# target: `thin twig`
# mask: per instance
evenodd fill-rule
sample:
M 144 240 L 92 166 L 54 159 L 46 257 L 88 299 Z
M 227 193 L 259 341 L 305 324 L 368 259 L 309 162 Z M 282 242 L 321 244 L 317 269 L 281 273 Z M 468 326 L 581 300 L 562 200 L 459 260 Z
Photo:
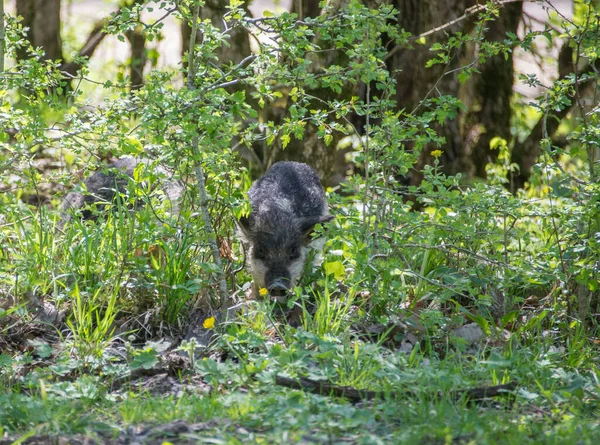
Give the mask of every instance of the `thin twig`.
M 5 35 L 4 12 L 4 0 L 0 0 L 0 73 L 4 73 L 4 53 L 5 47 L 4 43 L 5 39 Z
M 363 197 L 363 237 L 365 242 L 368 231 L 367 223 L 370 218 L 370 211 L 371 207 L 367 204 L 370 191 L 370 186 L 369 181 L 370 177 L 369 158 L 370 121 L 370 82 L 366 82 L 366 116 L 365 133 L 363 146 L 364 150 L 365 162 L 364 168 L 365 174 L 365 183 L 364 187 L 365 189 Z
M 199 143 L 199 134 L 194 134 L 192 141 L 192 151 L 196 160 L 194 168 L 198 187 L 200 203 L 199 204 L 203 219 L 205 231 L 212 251 L 213 261 L 217 269 L 217 275 L 219 286 L 219 306 L 222 306 L 227 301 L 229 294 L 218 243 L 212 224 L 208 204 L 209 200 L 206 188 L 206 177 L 200 160 Z M 194 81 L 195 75 L 195 49 L 198 25 L 199 6 L 195 6 L 193 14 L 193 20 L 190 40 L 188 60 L 188 73 L 187 86 L 190 91 L 195 89 Z
M 403 243 L 402 247 L 416 248 L 431 249 L 439 250 L 450 254 L 449 249 L 453 249 L 487 263 L 514 271 L 518 271 L 519 269 L 502 262 L 488 258 L 487 258 L 472 251 L 452 244 L 445 244 L 440 246 L 423 244 L 413 243 Z

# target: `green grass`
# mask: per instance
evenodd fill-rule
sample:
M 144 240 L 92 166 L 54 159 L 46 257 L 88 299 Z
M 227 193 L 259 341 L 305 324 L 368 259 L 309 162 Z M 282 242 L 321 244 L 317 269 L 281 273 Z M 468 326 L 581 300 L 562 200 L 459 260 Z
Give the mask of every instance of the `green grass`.
M 600 434 L 598 360 L 594 327 L 569 317 L 567 293 L 549 292 L 546 281 L 534 284 L 523 279 L 535 269 L 494 271 L 476 258 L 459 258 L 440 251 L 430 231 L 442 224 L 414 213 L 403 215 L 418 241 L 395 256 L 397 246 L 391 245 L 388 256 L 373 257 L 352 228 L 353 214 L 330 228 L 323 267 L 307 274 L 288 306 L 264 301 L 245 301 L 238 313 L 227 318 L 210 305 L 214 292 L 208 250 L 192 217 L 185 227 L 160 222 L 148 207 L 133 212 L 122 206 L 95 222 L 75 219 L 62 231 L 57 231 L 54 214 L 5 203 L 7 219 L 0 229 L 4 275 L 0 279 L 1 289 L 15 298 L 15 306 L 0 310 L 0 434 L 16 442 L 42 436 L 92 439 L 105 442 L 131 433 L 133 425 L 158 440 L 176 443 L 183 438 L 170 431 L 169 422 L 184 422 L 190 427 L 185 436 L 201 443 L 331 443 L 484 444 L 595 443 Z M 318 394 L 276 385 L 275 376 L 308 379 L 340 387 L 377 392 L 379 396 L 357 403 L 325 393 Z M 516 391 L 478 403 L 455 397 L 456 391 L 516 382 Z M 66 312 L 65 323 L 54 326 L 39 320 L 28 297 L 32 295 Z M 491 318 L 485 286 L 493 285 L 507 296 L 512 312 L 499 319 Z M 216 335 L 183 341 L 189 322 L 198 325 L 214 314 Z M 474 322 L 487 334 L 478 344 L 454 336 L 453 329 Z M 452 244 L 469 246 L 473 252 L 485 252 L 463 222 Z M 548 297 L 536 305 L 524 307 L 522 296 L 539 292 Z M 241 265 L 241 253 L 234 244 L 230 271 Z M 285 312 L 296 309 L 298 328 L 286 321 Z M 166 340 L 172 347 L 170 353 L 164 345 L 145 341 Z M 528 241 L 534 251 L 545 240 Z M 241 286 L 247 275 L 239 274 L 234 285 Z M 413 347 L 405 347 L 412 335 Z
M 106 289 L 102 287 L 98 288 L 90 298 L 86 298 L 81 293 L 77 284 L 75 284 L 72 294 L 73 300 L 73 307 L 72 318 L 66 322 L 72 333 L 74 346 L 77 350 L 78 356 L 83 357 L 91 356 L 101 357 L 104 351 L 109 345 L 115 330 L 114 326 L 114 322 L 117 315 L 116 308 L 117 293 L 114 290 Z M 98 297 L 104 292 L 110 293 L 105 308 L 103 305 L 106 299 Z
M 351 319 L 350 314 L 355 301 L 354 290 L 350 289 L 348 293 L 344 296 L 336 295 L 330 290 L 331 286 L 326 279 L 322 291 L 313 291 L 314 311 L 308 310 L 305 304 L 302 305 L 302 325 L 305 330 L 322 336 L 327 334 L 336 335 L 348 329 L 351 323 Z
M 133 385 L 122 386 L 118 392 L 110 392 L 112 360 L 86 375 L 64 381 L 51 369 L 42 367 L 21 378 L 3 366 L 0 421 L 5 433 L 14 438 L 32 433 L 69 436 L 73 434 L 119 436 L 130 426 L 164 425 L 175 420 L 207 424 L 192 436 L 199 440 L 215 440 L 227 443 L 315 443 L 348 441 L 358 443 L 593 443 L 599 433 L 598 398 L 600 391 L 595 376 L 595 368 L 587 360 L 579 370 L 566 368 L 562 355 L 548 350 L 548 344 L 514 348 L 492 348 L 475 357 L 455 353 L 444 358 L 426 357 L 411 367 L 409 357 L 372 344 L 350 347 L 334 339 L 311 342 L 312 334 L 297 331 L 295 344 L 287 348 L 278 347 L 247 353 L 246 361 L 220 366 L 201 362 L 195 372 L 182 374 L 177 382 L 185 388 L 180 394 L 152 394 L 152 387 L 140 391 Z M 353 404 L 338 398 L 279 387 L 271 382 L 274 373 L 313 376 L 325 373 L 333 382 L 384 391 L 382 398 Z M 513 395 L 482 403 L 452 400 L 449 395 L 452 389 L 491 385 L 503 381 L 519 381 L 519 388 Z M 248 374 L 248 363 L 268 362 L 264 370 Z M 205 384 L 197 386 L 199 375 Z

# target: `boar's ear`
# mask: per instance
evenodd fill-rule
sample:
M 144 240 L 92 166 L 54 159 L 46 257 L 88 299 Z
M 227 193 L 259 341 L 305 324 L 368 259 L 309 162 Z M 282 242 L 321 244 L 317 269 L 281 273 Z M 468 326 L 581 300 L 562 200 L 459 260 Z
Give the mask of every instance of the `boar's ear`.
M 250 222 L 249 217 L 243 216 L 236 220 L 236 224 L 238 231 L 238 233 L 242 241 L 249 244 L 251 237 L 251 233 Z
M 334 216 L 330 215 L 324 215 L 326 216 L 310 217 L 304 218 L 301 223 L 300 229 L 304 236 L 305 243 L 309 243 L 313 240 L 310 238 L 316 224 L 328 222 L 334 219 Z

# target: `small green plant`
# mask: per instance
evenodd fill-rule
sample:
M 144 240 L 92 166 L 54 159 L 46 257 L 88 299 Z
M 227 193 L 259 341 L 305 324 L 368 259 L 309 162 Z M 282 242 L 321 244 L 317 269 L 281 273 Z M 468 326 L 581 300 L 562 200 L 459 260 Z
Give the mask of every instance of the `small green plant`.
M 180 345 L 176 350 L 186 352 L 190 361 L 190 367 L 192 370 L 195 369 L 195 359 L 196 349 L 198 345 L 197 339 L 193 337 L 189 340 L 183 340 Z
M 114 321 L 117 315 L 117 304 L 118 287 L 100 287 L 94 291 L 91 297 L 87 297 L 80 292 L 78 284 L 76 281 L 71 292 L 73 308 L 72 315 L 67 322 L 73 337 L 73 344 L 80 358 L 95 357 L 101 357 L 113 337 L 115 328 Z M 103 293 L 109 293 L 108 299 Z
M 354 301 L 355 292 L 353 288 L 348 289 L 344 294 L 331 290 L 328 278 L 325 278 L 323 290 L 313 290 L 313 299 L 314 309 L 309 310 L 304 298 L 299 300 L 302 302 L 302 312 L 301 321 L 302 325 L 305 330 L 321 336 L 327 335 L 331 335 L 335 336 L 347 330 L 351 323 L 350 316 Z
M 12 222 L 7 226 L 0 227 L 0 236 L 3 246 L 0 251 L 0 259 L 4 258 L 3 267 L 7 267 L 2 281 L 13 286 L 15 294 L 21 294 L 28 291 L 38 295 L 45 295 L 54 288 L 54 281 L 55 261 L 59 257 L 60 245 L 56 237 L 52 218 L 45 207 L 41 207 L 35 210 L 21 206 L 8 205 L 6 215 Z
M 195 294 L 200 288 L 196 280 L 192 278 L 191 272 L 194 265 L 194 259 L 192 254 L 193 238 L 184 232 L 181 236 L 171 242 L 160 239 L 149 256 L 153 271 L 151 275 L 152 280 L 158 291 L 161 306 L 160 315 L 169 324 L 174 325 L 181 316 L 185 314 L 189 304 Z
M 340 385 L 361 388 L 365 387 L 365 383 L 373 380 L 382 367 L 380 363 L 381 352 L 378 345 L 363 343 L 356 340 L 351 342 L 344 342 L 340 352 L 339 364 L 337 368 L 338 375 L 336 380 Z

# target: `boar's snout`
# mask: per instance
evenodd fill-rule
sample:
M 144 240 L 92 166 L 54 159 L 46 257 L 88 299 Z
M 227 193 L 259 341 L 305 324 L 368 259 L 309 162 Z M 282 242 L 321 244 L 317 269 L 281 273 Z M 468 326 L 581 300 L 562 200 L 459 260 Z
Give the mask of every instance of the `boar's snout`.
M 268 290 L 269 290 L 270 295 L 275 298 L 284 297 L 286 296 L 289 289 L 289 288 L 285 286 L 286 285 L 280 282 L 277 282 L 270 286 Z
M 289 273 L 287 270 L 279 269 L 270 269 L 265 276 L 266 286 L 271 296 L 276 297 L 284 297 L 292 286 L 292 281 Z

